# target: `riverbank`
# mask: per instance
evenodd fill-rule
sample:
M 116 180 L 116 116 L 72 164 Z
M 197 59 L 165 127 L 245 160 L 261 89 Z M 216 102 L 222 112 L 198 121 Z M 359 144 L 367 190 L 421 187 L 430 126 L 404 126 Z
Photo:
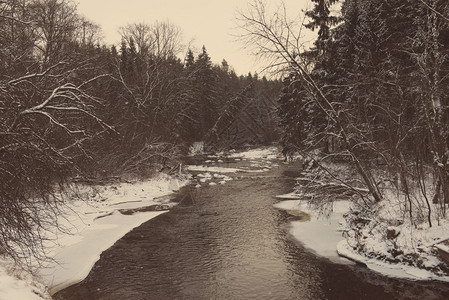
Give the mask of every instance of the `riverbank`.
M 0 299 L 9 300 L 43 300 L 41 299 L 49 300 L 51 297 L 45 285 L 39 281 L 39 279 L 28 272 L 17 266 L 14 261 L 4 257 L 0 257 Z
M 90 186 L 78 184 L 76 188 L 77 200 L 72 201 L 63 209 L 63 213 L 58 220 L 58 227 L 51 228 L 46 234 L 47 240 L 44 245 L 47 256 L 54 261 L 42 263 L 42 266 L 36 267 L 37 271 L 34 276 L 17 266 L 6 258 L 0 259 L 0 299 L 10 300 L 35 299 L 51 299 L 50 295 L 61 289 L 84 279 L 99 258 L 101 253 L 132 229 L 165 212 L 171 207 L 169 195 L 188 183 L 189 179 L 186 175 L 172 176 L 161 174 L 150 180 Z
M 121 183 L 85 188 L 80 188 L 81 192 L 90 193 L 88 202 L 75 201 L 62 219 L 63 225 L 71 230 L 71 235 L 53 232 L 55 243 L 48 247 L 50 253 L 58 261 L 47 265 L 40 274 L 45 284 L 38 283 L 34 278 L 21 271 L 7 272 L 0 265 L 0 298 L 8 300 L 15 299 L 51 299 L 44 286 L 50 287 L 53 293 L 86 277 L 101 253 L 134 228 L 161 214 L 175 204 L 170 201 L 170 194 L 189 183 L 194 191 L 204 186 L 219 187 L 246 175 L 256 177 L 282 164 L 277 148 L 273 147 L 223 155 L 207 156 L 204 162 L 194 166 L 183 166 L 194 174 L 189 177 L 172 177 L 165 175 L 143 182 Z M 279 197 L 281 201 L 274 206 L 279 209 L 290 211 L 294 217 L 290 224 L 289 232 L 292 237 L 317 254 L 339 264 L 351 264 L 344 256 L 362 263 L 377 272 L 394 277 L 418 280 L 425 279 L 434 279 L 445 280 L 444 276 L 439 276 L 433 273 L 425 273 L 422 269 L 403 264 L 386 263 L 374 257 L 369 258 L 359 254 L 352 248 L 344 248 L 342 233 L 348 231 L 345 215 L 351 208 L 351 201 L 336 201 L 330 209 L 317 211 L 304 196 L 297 192 Z M 433 234 L 425 234 L 426 241 L 430 241 L 449 228 L 445 224 L 433 228 Z M 367 241 L 379 248 L 386 249 L 385 245 L 375 240 L 374 236 Z M 440 262 L 435 255 L 429 256 L 429 262 Z M 240 161 L 246 161 L 244 166 L 235 165 Z M 232 164 L 227 163 L 228 158 L 232 158 Z M 164 211 L 153 211 L 156 207 Z M 207 211 L 201 216 L 209 216 Z M 400 230 L 411 230 L 407 228 Z
M 39 274 L 49 288 L 51 294 L 82 280 L 86 277 L 102 252 L 110 247 L 119 239 L 134 228 L 167 211 L 171 204 L 168 196 L 189 182 L 189 178 L 185 176 L 169 176 L 165 174 L 161 174 L 150 180 L 138 182 L 122 183 L 95 187 L 89 191 L 93 192 L 88 202 L 80 201 L 73 203 L 69 209 L 65 211 L 65 215 L 62 221 L 69 230 L 69 234 L 61 234 L 57 229 L 53 232 L 56 243 L 50 248 L 49 256 L 56 260 L 40 269 Z
M 367 208 L 366 204 L 352 191 L 340 182 L 356 182 L 357 175 L 343 164 L 326 165 L 327 170 L 332 170 L 334 178 L 329 178 L 326 172 L 320 171 L 319 167 L 309 167 L 298 180 L 298 184 L 293 194 L 281 196 L 278 198 L 297 198 L 294 200 L 282 201 L 275 206 L 281 209 L 300 211 L 310 215 L 309 220 L 305 222 L 296 221 L 292 222 L 290 231 L 293 237 L 318 254 L 337 262 L 342 261 L 335 256 L 343 257 L 366 266 L 370 269 L 384 275 L 412 280 L 436 280 L 449 282 L 449 265 L 444 261 L 435 245 L 449 237 L 449 220 L 443 218 L 438 214 L 439 210 L 436 204 L 432 204 L 432 227 L 426 222 L 426 218 L 416 218 L 410 221 L 408 214 L 404 214 L 404 208 L 399 195 L 386 191 L 383 202 Z M 423 212 L 414 207 L 415 215 Z M 335 178 L 346 178 L 338 182 Z
M 276 208 L 292 212 L 299 211 L 304 213 L 309 216 L 306 221 L 300 220 L 291 222 L 290 227 L 290 233 L 293 237 L 307 248 L 318 255 L 326 258 L 335 263 L 346 264 L 353 262 L 364 265 L 370 269 L 384 275 L 388 276 L 413 280 L 437 280 L 449 282 L 449 276 L 441 273 L 436 273 L 431 271 L 432 267 L 435 268 L 442 263 L 435 252 L 431 251 L 427 252 L 423 249 L 415 252 L 421 255 L 416 259 L 426 260 L 426 268 L 421 268 L 399 261 L 396 263 L 389 262 L 379 257 L 368 257 L 356 251 L 348 244 L 352 242 L 343 237 L 342 233 L 349 229 L 346 223 L 345 216 L 351 210 L 351 203 L 348 201 L 341 201 L 335 202 L 331 213 L 327 215 L 322 215 L 305 200 L 285 200 L 275 204 Z M 445 235 L 446 226 L 440 226 L 436 230 L 420 233 L 426 241 L 435 239 L 439 236 Z M 388 246 L 384 243 L 375 241 L 375 236 L 373 235 L 370 244 L 378 249 L 384 249 L 388 254 Z M 413 251 L 413 249 L 402 247 L 403 251 Z M 417 245 L 421 243 L 416 239 Z M 285 195 L 280 195 L 281 200 Z
M 186 166 L 182 169 L 196 173 L 194 177 L 188 174 L 172 176 L 161 174 L 151 180 L 89 186 L 78 184 L 76 188 L 77 198 L 89 200 L 74 200 L 67 206 L 58 221 L 58 225 L 62 232 L 56 227 L 46 233 L 51 241 L 45 244 L 47 255 L 54 260 L 38 268 L 38 274 L 32 276 L 29 272 L 20 269 L 7 259 L 0 259 L 0 299 L 10 300 L 35 299 L 51 299 L 50 295 L 66 287 L 81 281 L 86 277 L 102 252 L 110 247 L 128 232 L 155 217 L 169 210 L 175 203 L 170 202 L 170 195 L 186 185 L 191 184 L 197 188 L 206 185 L 212 186 L 225 184 L 233 179 L 230 174 L 241 172 L 250 172 L 260 173 L 270 169 L 271 165 L 267 163 L 252 163 L 251 167 L 245 169 L 229 168 L 223 160 L 223 154 L 208 156 L 206 161 L 201 166 Z M 235 160 L 249 160 L 257 158 L 268 159 L 276 159 L 278 151 L 276 147 L 239 152 L 231 151 L 227 157 L 231 157 Z
M 310 210 L 310 214 L 300 213 L 293 201 L 290 210 L 282 211 L 273 206 L 279 202 L 274 196 L 294 190 L 296 179 L 304 174 L 300 173 L 302 162 L 282 163 L 282 158 L 268 159 L 267 154 L 257 159 L 220 155 L 215 157 L 207 156 L 192 160 L 196 167 L 189 167 L 192 171 L 192 184 L 179 192 L 173 200 L 181 203 L 170 212 L 142 225 L 132 231 L 106 251 L 85 280 L 54 295 L 55 299 L 127 299 L 131 297 L 142 299 L 317 299 L 444 299 L 449 291 L 446 283 L 431 281 L 414 281 L 384 276 L 340 257 L 336 251 L 336 244 L 343 239 L 338 231 L 334 242 L 329 238 L 332 229 L 345 228 L 345 224 L 331 222 Z M 322 247 L 322 252 L 332 252 L 335 262 L 325 258 L 304 244 L 314 242 Z M 339 201 L 333 208 L 334 212 L 345 213 L 349 205 Z M 301 231 L 309 234 L 308 238 L 296 236 Z M 298 231 L 294 233 L 292 223 L 298 222 Z M 232 179 L 222 184 L 222 175 Z M 290 199 L 298 195 L 291 194 L 284 197 Z M 302 202 L 307 209 L 307 201 L 295 199 Z

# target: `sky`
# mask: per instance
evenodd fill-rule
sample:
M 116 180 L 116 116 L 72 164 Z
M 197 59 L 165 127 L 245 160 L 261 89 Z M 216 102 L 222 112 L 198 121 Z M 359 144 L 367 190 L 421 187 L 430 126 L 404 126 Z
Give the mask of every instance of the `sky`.
M 118 31 L 119 27 L 135 23 L 142 23 L 152 24 L 156 21 L 167 21 L 181 28 L 186 46 L 191 40 L 197 55 L 203 44 L 214 63 L 220 63 L 224 58 L 232 66 L 238 75 L 245 75 L 249 72 L 253 73 L 261 71 L 263 63 L 251 56 L 248 50 L 243 49 L 241 43 L 237 42 L 235 37 L 238 33 L 236 19 L 238 11 L 246 10 L 248 5 L 253 0 L 126 0 L 75 0 L 78 5 L 78 10 L 80 14 L 102 27 L 105 44 L 119 44 L 120 38 Z M 284 0 L 287 9 L 290 13 L 299 14 L 311 2 L 307 0 Z M 279 5 L 282 0 L 270 0 L 266 2 L 271 6 Z

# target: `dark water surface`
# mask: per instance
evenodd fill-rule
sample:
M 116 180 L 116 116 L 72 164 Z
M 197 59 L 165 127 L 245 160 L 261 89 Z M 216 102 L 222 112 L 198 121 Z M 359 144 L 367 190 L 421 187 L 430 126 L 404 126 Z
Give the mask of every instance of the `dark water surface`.
M 133 230 L 102 254 L 87 278 L 82 282 L 57 293 L 54 299 L 377 299 L 449 299 L 449 284 L 438 282 L 418 282 L 387 278 L 358 265 L 339 265 L 314 255 L 288 235 L 289 215 L 273 207 L 276 195 L 290 192 L 294 185 L 295 165 L 282 165 L 267 172 L 258 174 L 236 174 L 242 178 L 230 182 L 225 185 L 209 186 L 199 189 L 186 187 L 177 194 L 178 206 L 168 213 L 159 216 Z

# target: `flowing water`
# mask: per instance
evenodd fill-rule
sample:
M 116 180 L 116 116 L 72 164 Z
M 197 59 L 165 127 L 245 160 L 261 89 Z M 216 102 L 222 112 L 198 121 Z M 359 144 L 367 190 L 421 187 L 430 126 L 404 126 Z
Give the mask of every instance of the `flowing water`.
M 310 252 L 288 234 L 288 225 L 292 217 L 285 212 L 274 208 L 273 204 L 279 201 L 274 196 L 292 191 L 298 166 L 294 164 L 286 165 L 282 164 L 264 173 L 239 173 L 231 176 L 239 178 L 224 185 L 206 186 L 199 189 L 188 187 L 179 190 L 175 200 L 180 204 L 169 212 L 154 219 L 133 230 L 102 254 L 100 259 L 85 280 L 54 295 L 56 299 L 278 299 L 449 299 L 449 287 L 447 283 L 410 281 L 390 278 L 375 273 L 359 265 L 335 264 Z M 227 166 L 242 166 L 248 162 L 231 163 Z

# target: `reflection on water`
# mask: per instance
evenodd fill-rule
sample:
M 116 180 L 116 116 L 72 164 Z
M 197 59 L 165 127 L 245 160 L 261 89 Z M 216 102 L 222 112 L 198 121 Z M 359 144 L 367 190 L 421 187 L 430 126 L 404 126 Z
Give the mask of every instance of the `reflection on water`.
M 133 230 L 103 254 L 86 280 L 55 295 L 55 299 L 403 299 L 444 299 L 449 288 L 437 283 L 419 283 L 386 278 L 361 267 L 333 264 L 307 251 L 298 243 L 289 238 L 287 232 L 288 223 L 293 216 L 272 206 L 277 201 L 273 196 L 291 191 L 294 183 L 292 178 L 285 177 L 287 166 L 283 165 L 264 175 L 245 174 L 242 179 L 225 184 L 198 189 L 188 187 L 181 190 L 176 200 L 181 203 L 169 213 L 160 216 Z

